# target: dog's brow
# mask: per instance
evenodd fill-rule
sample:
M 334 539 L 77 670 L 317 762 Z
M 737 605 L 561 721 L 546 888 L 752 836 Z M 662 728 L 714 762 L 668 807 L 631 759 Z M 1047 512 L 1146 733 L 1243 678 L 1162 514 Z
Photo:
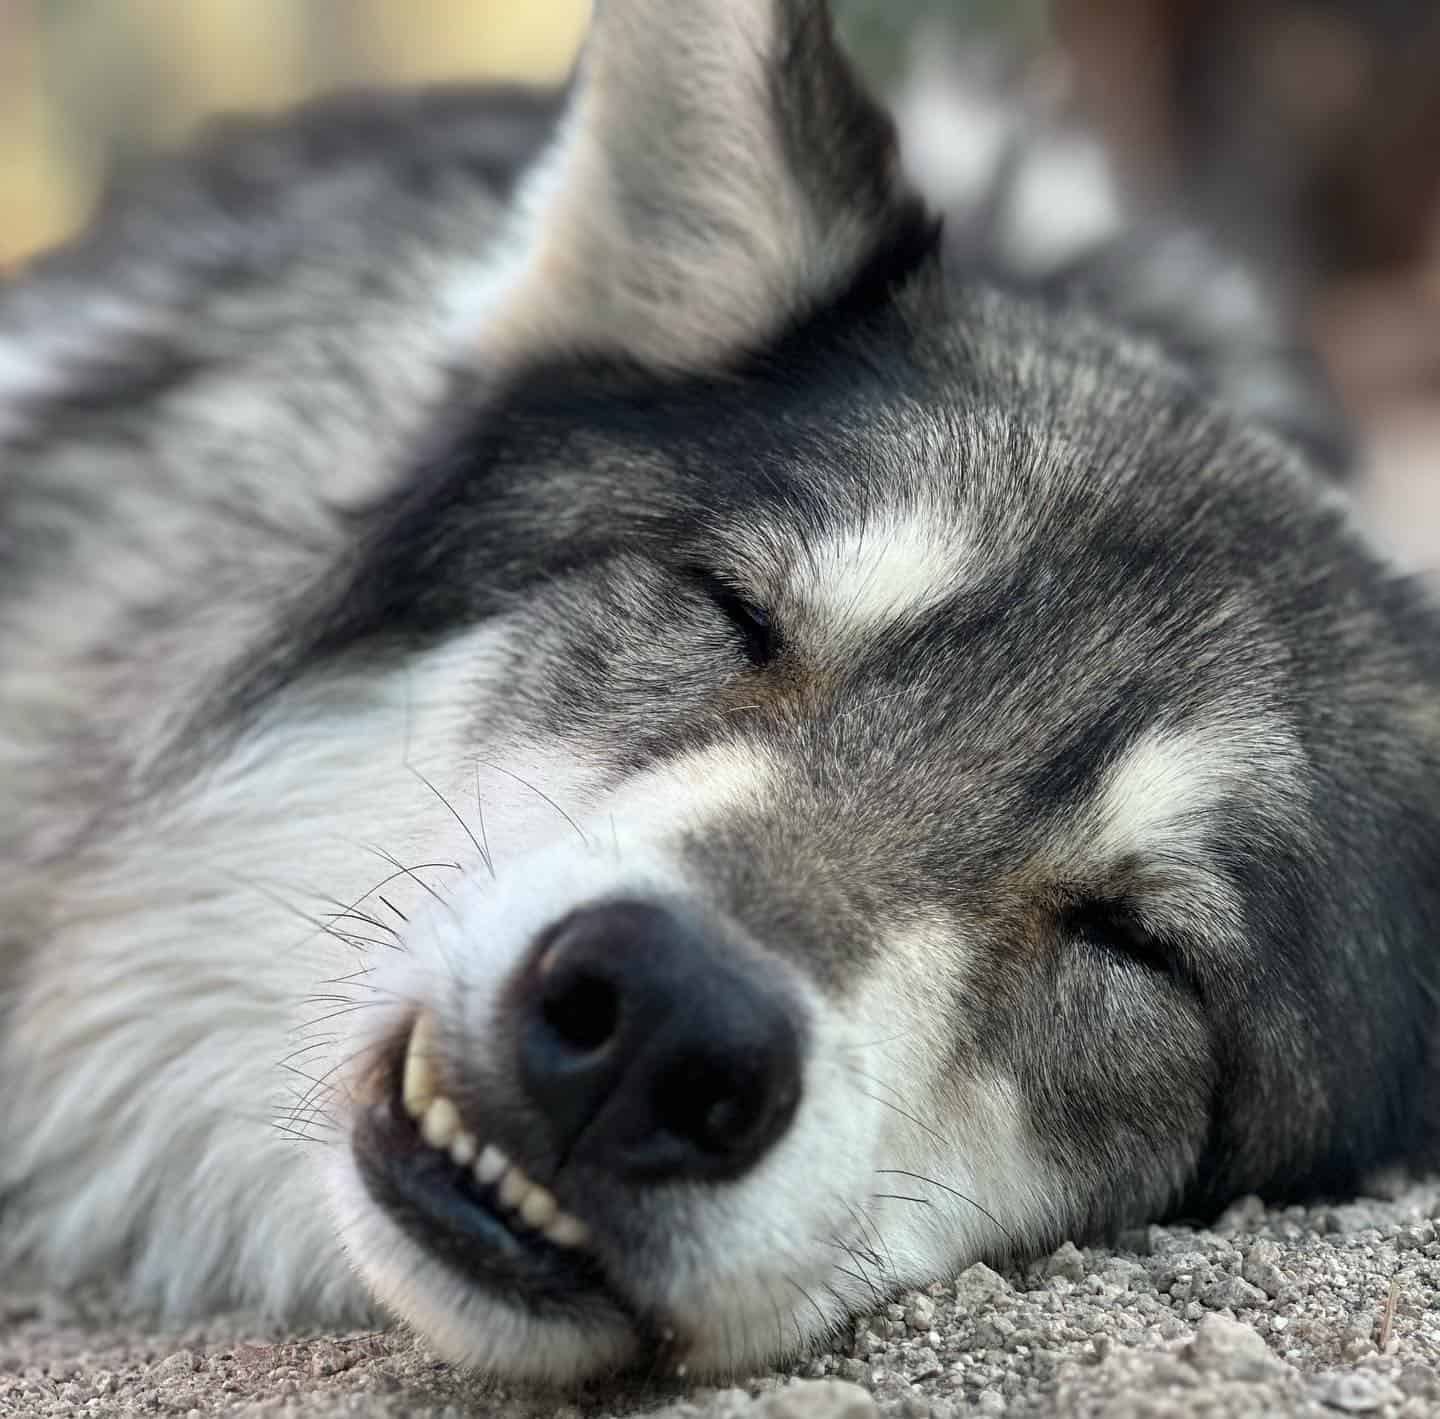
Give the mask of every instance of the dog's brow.
M 960 569 L 961 553 L 954 530 L 917 507 L 875 515 L 854 526 L 839 527 L 811 541 L 793 576 L 793 592 L 808 606 L 821 613 L 827 621 L 848 631 L 868 630 L 918 616 L 944 599 L 954 589 Z
M 1231 795 L 1258 796 L 1281 808 L 1296 788 L 1300 751 L 1286 728 L 1257 718 L 1249 725 L 1232 722 L 1152 729 L 1136 740 L 1107 774 L 1095 800 L 1093 848 L 1111 857 L 1192 849 L 1206 821 Z

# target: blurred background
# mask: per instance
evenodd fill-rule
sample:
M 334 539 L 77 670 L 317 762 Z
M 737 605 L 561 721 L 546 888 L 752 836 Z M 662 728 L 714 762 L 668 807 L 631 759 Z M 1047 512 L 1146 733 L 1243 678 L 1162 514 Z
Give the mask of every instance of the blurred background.
M 1374 492 L 1403 537 L 1417 498 L 1428 498 L 1426 528 L 1440 528 L 1440 0 L 835 0 L 837 13 L 863 69 L 883 89 L 902 85 L 914 57 L 944 45 L 947 33 L 993 40 L 1022 65 L 1063 76 L 1070 101 L 1107 135 L 1131 186 L 1221 228 L 1233 244 L 1279 267 L 1305 294 L 1317 338 L 1350 406 L 1365 423 L 1376 451 Z M 588 16 L 590 0 L 0 0 L 0 272 L 83 224 L 103 188 L 216 112 L 275 110 L 299 98 L 353 85 L 490 77 L 556 82 L 566 73 Z
M 0 0 L 0 268 L 58 239 L 84 221 L 105 181 L 118 180 L 150 151 L 179 144 L 203 119 L 218 112 L 269 112 L 314 94 L 367 83 L 412 83 L 468 77 L 502 76 L 554 82 L 564 76 L 588 17 L 590 0 Z

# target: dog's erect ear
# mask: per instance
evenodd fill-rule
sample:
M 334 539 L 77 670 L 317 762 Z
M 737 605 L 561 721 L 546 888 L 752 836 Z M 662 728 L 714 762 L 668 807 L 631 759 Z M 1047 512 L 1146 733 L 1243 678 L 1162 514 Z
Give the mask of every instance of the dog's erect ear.
M 867 97 L 839 49 L 823 0 L 596 0 L 595 17 L 576 72 L 570 105 L 551 154 L 539 164 L 522 199 L 514 268 L 487 329 L 486 350 L 499 358 L 570 351 L 614 352 L 662 369 L 694 369 L 724 364 L 823 303 L 890 248 L 915 238 L 923 216 L 901 177 L 891 120 Z

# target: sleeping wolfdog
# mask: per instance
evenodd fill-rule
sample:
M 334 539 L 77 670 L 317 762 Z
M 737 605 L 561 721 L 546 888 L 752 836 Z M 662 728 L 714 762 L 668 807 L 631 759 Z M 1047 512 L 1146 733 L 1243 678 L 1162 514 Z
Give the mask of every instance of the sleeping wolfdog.
M 295 1317 L 354 1315 L 372 1295 L 456 1360 L 510 1377 L 568 1381 L 634 1363 L 729 1371 L 806 1347 L 893 1289 L 1255 1191 L 1275 1197 L 1348 1189 L 1370 1165 L 1427 1157 L 1440 912 L 1440 625 L 1353 530 L 1312 376 L 1241 276 L 1186 277 L 1189 237 L 1116 235 L 1081 259 L 1022 268 L 1015 210 L 1046 226 L 1017 150 L 989 206 L 939 223 L 911 187 L 892 121 L 863 93 L 815 0 L 604 0 L 565 101 L 492 90 L 336 101 L 217 138 L 109 206 L 90 233 L 0 291 L 0 863 L 0 1258 L 63 1282 L 108 1272 L 172 1315 L 236 1300 Z M 1173 318 L 1148 319 L 1136 291 L 1160 283 Z

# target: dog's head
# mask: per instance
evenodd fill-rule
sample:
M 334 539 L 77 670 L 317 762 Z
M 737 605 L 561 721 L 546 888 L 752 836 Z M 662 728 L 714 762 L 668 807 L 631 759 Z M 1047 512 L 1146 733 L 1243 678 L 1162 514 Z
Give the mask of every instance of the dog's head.
M 1235 385 L 1126 331 L 1107 311 L 1123 275 L 1017 289 L 967 274 L 903 181 L 890 126 L 846 69 L 819 0 L 602 0 L 554 150 L 533 170 L 496 257 L 490 177 L 507 130 L 442 104 L 383 165 L 314 121 L 117 222 L 0 308 L 6 523 L 1 763 L 38 943 L 7 990 L 0 1188 L 18 1202 L 5 1248 L 42 1254 L 57 1269 L 124 1258 L 140 1288 L 181 1305 L 223 1290 L 292 1304 L 344 1275 L 312 1198 L 319 1155 L 342 1243 L 373 1290 L 453 1357 L 506 1375 L 574 1379 L 627 1363 L 723 1371 L 799 1349 L 900 1286 L 1237 1193 L 1338 1187 L 1418 1142 L 1438 903 L 1434 623 L 1361 547 L 1285 419 L 1236 414 L 1206 390 Z M 305 1081 L 292 1129 L 328 1112 L 338 1147 L 285 1151 L 261 1115 L 290 1010 L 312 1027 L 281 1063 Z M 317 969 L 274 885 L 300 880 L 321 932 Z M 438 402 L 444 427 L 416 458 L 396 454 Z M 355 495 L 387 480 L 395 497 L 355 521 Z M 437 370 L 457 340 L 465 358 L 445 397 Z
M 835 49 L 822 6 L 798 0 L 611 0 L 600 6 L 560 144 L 533 182 L 457 423 L 369 539 L 310 643 L 328 664 L 405 667 L 413 728 L 472 847 L 461 881 L 430 890 L 368 982 L 390 1005 L 355 1016 L 334 1196 L 346 1246 L 375 1291 L 455 1358 L 514 1375 L 576 1376 L 662 1354 L 695 1370 L 745 1365 L 813 1340 L 900 1284 L 1245 1191 L 1336 1185 L 1412 1140 L 1415 1112 L 1400 1090 L 1422 1051 L 1412 968 L 1435 904 L 1427 882 L 1436 834 L 1418 786 L 1421 671 L 1398 647 L 1414 608 L 1368 559 L 1290 447 L 1211 406 L 1182 368 L 1074 306 L 966 284 L 941 268 L 929 224 L 899 177 L 888 122 L 862 95 Z

